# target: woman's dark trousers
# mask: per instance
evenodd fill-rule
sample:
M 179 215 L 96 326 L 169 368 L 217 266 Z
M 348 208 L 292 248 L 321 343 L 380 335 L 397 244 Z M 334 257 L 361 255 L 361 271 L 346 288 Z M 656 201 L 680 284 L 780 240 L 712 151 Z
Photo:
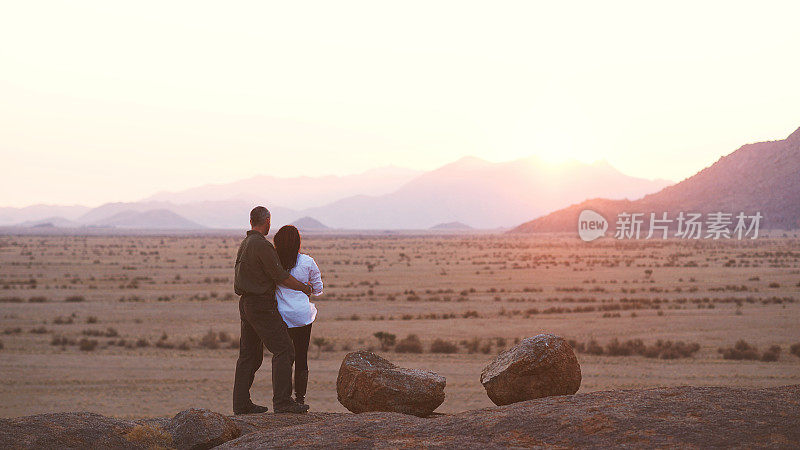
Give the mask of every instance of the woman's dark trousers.
M 295 360 L 294 383 L 296 399 L 297 403 L 304 403 L 305 397 L 307 391 L 308 377 L 309 373 L 307 360 L 312 324 L 300 327 L 287 328 L 293 344 L 295 356 Z

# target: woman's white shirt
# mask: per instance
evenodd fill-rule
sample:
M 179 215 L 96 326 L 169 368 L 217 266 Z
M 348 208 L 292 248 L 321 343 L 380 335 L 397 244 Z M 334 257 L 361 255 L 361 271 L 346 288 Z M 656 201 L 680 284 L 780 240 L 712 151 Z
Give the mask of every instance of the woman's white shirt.
M 294 290 L 278 284 L 276 291 L 276 298 L 279 312 L 289 328 L 305 326 L 312 323 L 316 318 L 317 310 L 315 306 L 303 292 Z M 323 284 L 320 271 L 313 258 L 305 254 L 299 253 L 296 264 L 289 272 L 294 278 L 303 283 L 310 283 L 312 287 L 312 295 L 317 296 L 323 294 Z

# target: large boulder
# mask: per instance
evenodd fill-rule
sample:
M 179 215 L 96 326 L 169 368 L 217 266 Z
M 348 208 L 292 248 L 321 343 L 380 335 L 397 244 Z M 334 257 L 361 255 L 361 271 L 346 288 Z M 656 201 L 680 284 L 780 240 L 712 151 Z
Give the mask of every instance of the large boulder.
M 571 346 L 562 338 L 551 334 L 542 334 L 525 339 L 512 348 L 500 354 L 482 371 L 480 380 L 491 400 L 497 405 L 505 405 L 517 402 L 556 395 L 571 395 L 578 391 L 581 381 L 581 373 L 580 366 Z
M 339 402 L 352 412 L 357 413 L 380 411 L 387 412 L 396 412 L 423 417 L 428 416 L 444 401 L 445 395 L 444 391 L 446 378 L 433 372 L 399 367 L 374 353 L 366 351 L 356 351 L 346 355 L 339 370 L 337 381 L 337 394 Z
M 228 441 L 239 437 L 241 433 L 240 428 L 228 417 L 206 409 L 191 409 L 180 412 L 164 426 L 164 430 L 172 436 L 173 444 L 178 450 L 206 450 Z

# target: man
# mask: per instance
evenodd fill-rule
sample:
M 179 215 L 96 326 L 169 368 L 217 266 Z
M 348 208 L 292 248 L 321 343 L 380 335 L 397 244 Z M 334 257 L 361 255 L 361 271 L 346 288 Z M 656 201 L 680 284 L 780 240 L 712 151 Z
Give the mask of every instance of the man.
M 276 284 L 311 295 L 311 286 L 301 283 L 282 268 L 274 246 L 265 237 L 270 229 L 270 213 L 264 206 L 258 206 L 250 212 L 251 229 L 239 247 L 236 259 L 234 289 L 237 295 L 241 296 L 239 304 L 241 323 L 241 333 L 239 357 L 237 361 L 233 394 L 233 414 L 265 413 L 269 408 L 252 403 L 249 390 L 253 382 L 255 373 L 262 363 L 264 345 L 272 354 L 273 409 L 277 413 L 305 413 L 310 407 L 295 402 L 292 398 L 292 367 L 294 360 L 294 349 L 286 325 L 278 311 L 275 294 Z

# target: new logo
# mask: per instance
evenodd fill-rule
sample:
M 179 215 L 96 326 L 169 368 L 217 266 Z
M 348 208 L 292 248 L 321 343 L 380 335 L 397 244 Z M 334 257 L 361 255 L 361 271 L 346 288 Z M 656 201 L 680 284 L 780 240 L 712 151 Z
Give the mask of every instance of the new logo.
M 602 215 L 592 210 L 587 209 L 580 212 L 578 220 L 578 234 L 583 241 L 589 242 L 605 235 L 605 233 L 608 228 L 608 222 Z

